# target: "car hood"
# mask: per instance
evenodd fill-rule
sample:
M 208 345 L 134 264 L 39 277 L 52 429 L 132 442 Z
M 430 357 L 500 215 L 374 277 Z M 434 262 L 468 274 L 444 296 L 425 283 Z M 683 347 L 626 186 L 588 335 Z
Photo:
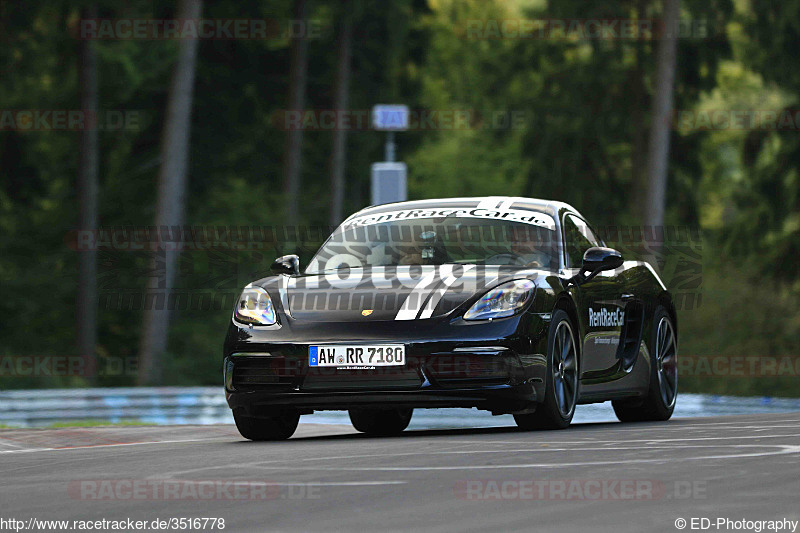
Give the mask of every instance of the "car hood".
M 345 269 L 323 273 L 269 278 L 264 285 L 273 298 L 278 297 L 285 313 L 295 320 L 322 322 L 378 320 L 422 320 L 445 316 L 468 304 L 499 284 L 519 278 L 535 279 L 546 272 L 512 267 L 464 265 L 441 265 L 437 266 L 409 266 Z

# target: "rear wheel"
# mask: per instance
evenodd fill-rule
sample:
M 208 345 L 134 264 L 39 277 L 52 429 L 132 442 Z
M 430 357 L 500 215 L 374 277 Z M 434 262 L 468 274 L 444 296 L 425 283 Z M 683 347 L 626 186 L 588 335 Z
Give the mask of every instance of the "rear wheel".
M 387 436 L 399 434 L 406 429 L 410 422 L 413 411 L 412 409 L 390 408 L 368 408 L 364 409 L 353 409 L 349 410 L 349 417 L 355 429 L 366 434 L 378 436 Z
M 553 313 L 548 336 L 548 351 L 544 401 L 536 407 L 536 412 L 528 414 L 514 415 L 515 421 L 519 427 L 526 430 L 537 429 L 562 429 L 568 427 L 573 417 L 578 396 L 579 384 L 579 353 L 573 326 L 567 313 L 559 309 Z
M 264 441 L 285 440 L 292 436 L 298 426 L 299 418 L 299 413 L 293 411 L 277 413 L 273 416 L 266 418 L 260 418 L 244 416 L 233 411 L 234 419 L 237 429 L 244 438 L 255 441 Z
M 651 360 L 651 373 L 648 393 L 645 399 L 612 401 L 612 405 L 619 420 L 623 422 L 648 421 L 664 421 L 669 419 L 673 413 L 677 397 L 677 339 L 672 321 L 664 308 L 659 306 L 654 314 L 653 327 L 649 348 Z

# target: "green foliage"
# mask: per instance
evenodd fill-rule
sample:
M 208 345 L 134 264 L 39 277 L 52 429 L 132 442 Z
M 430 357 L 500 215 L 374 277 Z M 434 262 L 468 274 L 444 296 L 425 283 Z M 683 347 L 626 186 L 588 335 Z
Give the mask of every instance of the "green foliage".
M 698 308 L 679 310 L 680 353 L 693 363 L 685 365 L 687 373 L 681 375 L 681 389 L 688 392 L 707 392 L 720 394 L 800 396 L 796 372 L 800 365 L 798 353 L 800 334 L 800 301 L 784 285 L 763 277 L 757 269 L 750 265 L 741 265 L 732 257 L 726 256 L 719 250 L 705 249 L 702 290 L 703 303 Z M 742 361 L 745 357 L 768 358 L 785 356 L 794 361 L 791 372 L 786 372 L 781 375 L 771 375 L 767 364 L 759 365 L 752 377 Z M 733 355 L 742 367 L 729 367 L 724 358 Z M 715 359 L 723 360 L 716 375 L 710 370 Z
M 643 179 L 656 41 L 622 39 L 468 38 L 469 22 L 529 19 L 659 19 L 660 1 L 623 0 L 612 4 L 598 0 L 392 0 L 369 2 L 351 1 L 355 26 L 351 108 L 365 111 L 378 102 L 400 102 L 434 116 L 434 128 L 419 127 L 398 136 L 399 156 L 410 165 L 410 196 L 524 195 L 569 201 L 599 225 L 638 223 L 636 192 Z M 681 129 L 679 121 L 673 131 L 667 222 L 702 228 L 709 237 L 703 254 L 703 306 L 681 313 L 682 351 L 695 354 L 798 353 L 800 214 L 798 178 L 800 139 L 795 131 Z M 288 105 L 289 41 L 283 35 L 267 39 L 209 40 L 200 43 L 192 124 L 187 224 L 198 226 L 281 226 L 283 218 L 281 172 L 286 133 L 275 119 Z M 78 224 L 75 184 L 79 154 L 78 131 L 0 131 L 0 314 L 0 355 L 73 354 L 77 259 L 67 234 Z M 719 0 L 683 0 L 681 18 L 690 24 L 704 20 L 707 33 L 680 38 L 675 112 L 723 109 L 778 109 L 796 107 L 800 76 L 794 67 L 800 23 L 800 0 L 778 3 Z M 133 130 L 100 132 L 100 222 L 103 227 L 152 225 L 159 152 L 168 85 L 178 46 L 175 41 L 103 40 L 93 42 L 99 58 L 100 108 L 139 112 L 140 124 Z M 326 233 L 322 228 L 295 241 L 276 239 L 246 250 L 185 251 L 180 259 L 179 289 L 198 296 L 219 295 L 219 305 L 179 308 L 174 313 L 165 370 L 170 384 L 219 384 L 219 353 L 230 314 L 229 302 L 247 282 L 264 276 L 275 256 L 298 251 L 305 263 Z M 4 109 L 73 109 L 79 107 L 76 26 L 82 4 L 60 1 L 1 4 L 0 95 Z M 147 252 L 105 251 L 100 253 L 99 353 L 103 361 L 136 359 L 142 308 L 108 305 L 108 296 L 141 293 L 149 273 Z M 337 0 L 310 1 L 310 16 L 325 31 L 309 43 L 308 109 L 332 108 L 336 26 L 342 7 Z M 300 220 L 303 225 L 322 226 L 328 222 L 330 131 L 308 130 L 304 137 Z M 383 136 L 371 131 L 352 131 L 348 138 L 346 212 L 357 210 L 369 202 L 369 165 L 382 157 Z M 227 0 L 204 3 L 204 18 L 291 18 L 291 0 L 267 0 L 246 5 Z M 688 389 L 720 392 L 793 394 L 791 382 L 706 381 L 692 378 L 682 382 Z M 175 7 L 136 0 L 127 3 L 99 2 L 100 18 L 170 18 Z M 3 379 L 1 387 L 56 387 L 84 385 L 82 377 Z M 134 375 L 101 376 L 99 385 L 131 385 Z M 447 122 L 455 113 L 467 116 L 466 122 Z M 766 285 L 775 297 L 765 301 L 762 285 Z
M 800 164 L 800 126 L 797 122 L 797 96 L 800 91 L 800 75 L 795 67 L 797 42 L 800 34 L 800 2 L 793 0 L 774 4 L 758 2 L 740 7 L 738 19 L 749 35 L 742 39 L 741 49 L 745 64 L 762 75 L 774 93 L 778 91 L 784 94 L 785 107 L 772 108 L 762 102 L 758 109 L 764 111 L 785 111 L 793 120 L 774 130 L 756 128 L 747 133 L 742 152 L 742 167 L 748 178 L 739 182 L 734 192 L 736 216 L 727 233 L 727 242 L 732 252 L 750 254 L 761 268 L 785 282 L 793 283 L 795 296 L 800 292 L 800 263 L 797 258 L 800 251 L 800 180 L 797 169 Z

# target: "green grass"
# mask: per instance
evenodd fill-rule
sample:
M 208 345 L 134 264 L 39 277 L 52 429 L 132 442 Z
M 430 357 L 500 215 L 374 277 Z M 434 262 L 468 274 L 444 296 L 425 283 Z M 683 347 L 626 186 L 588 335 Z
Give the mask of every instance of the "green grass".
M 794 361 L 791 371 L 765 377 L 723 375 L 712 375 L 708 372 L 698 372 L 699 375 L 680 375 L 680 391 L 737 396 L 767 396 L 800 397 L 800 377 L 796 370 L 800 365 L 797 360 L 800 355 L 800 299 L 790 287 L 779 285 L 730 266 L 730 261 L 726 267 L 716 264 L 705 264 L 703 269 L 702 304 L 694 309 L 687 309 L 678 311 L 680 355 L 710 358 L 732 356 L 746 357 L 777 358 L 787 357 Z M 713 255 L 709 249 L 705 253 Z

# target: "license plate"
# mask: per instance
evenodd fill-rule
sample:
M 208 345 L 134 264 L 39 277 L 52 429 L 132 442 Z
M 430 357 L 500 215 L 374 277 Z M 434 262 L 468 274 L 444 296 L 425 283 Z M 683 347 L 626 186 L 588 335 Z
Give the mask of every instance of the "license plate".
M 368 369 L 376 367 L 401 366 L 405 365 L 405 346 L 401 345 L 321 345 L 309 347 L 309 367 L 333 367 L 347 369 Z

